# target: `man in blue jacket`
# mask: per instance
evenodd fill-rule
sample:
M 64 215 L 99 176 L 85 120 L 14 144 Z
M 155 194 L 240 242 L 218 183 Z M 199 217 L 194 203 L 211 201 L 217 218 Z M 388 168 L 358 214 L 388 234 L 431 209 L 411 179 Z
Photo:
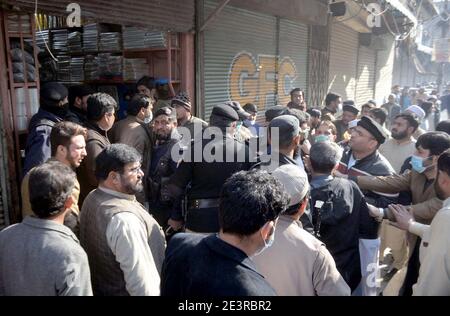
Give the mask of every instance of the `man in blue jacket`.
M 23 169 L 23 176 L 34 167 L 45 162 L 51 157 L 50 134 L 53 126 L 58 122 L 62 121 L 66 114 L 68 107 L 68 89 L 63 85 L 56 82 L 51 82 L 43 85 L 40 90 L 40 107 L 37 113 L 31 118 L 28 129 L 28 134 L 25 151 L 25 159 Z

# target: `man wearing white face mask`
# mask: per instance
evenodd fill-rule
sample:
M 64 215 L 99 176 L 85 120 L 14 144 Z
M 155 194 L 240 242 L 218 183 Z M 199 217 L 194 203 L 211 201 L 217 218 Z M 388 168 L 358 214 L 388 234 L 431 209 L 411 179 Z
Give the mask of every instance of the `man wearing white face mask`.
M 436 163 L 439 155 L 450 147 L 450 136 L 443 132 L 430 132 L 424 134 L 419 137 L 416 143 L 416 150 L 411 160 L 412 170 L 401 175 L 397 175 L 382 177 L 362 176 L 351 178 L 356 181 L 361 189 L 372 190 L 385 193 L 395 193 L 403 191 L 411 191 L 412 195 L 412 204 L 408 208 L 418 222 L 422 224 L 430 224 L 439 209 L 442 208 L 442 201 L 438 198 L 433 184 L 437 173 Z M 412 291 L 412 286 L 417 280 L 419 247 L 420 243 L 416 243 L 416 237 L 409 234 L 409 256 L 408 269 L 403 288 L 400 294 L 411 295 Z M 380 221 L 383 217 L 395 222 L 395 218 L 389 209 L 379 209 L 374 207 L 370 207 L 372 216 L 377 217 Z
M 154 100 L 143 94 L 137 94 L 130 101 L 127 108 L 127 116 L 126 118 L 115 123 L 109 134 L 109 136 L 111 143 L 120 143 L 128 145 L 136 149 L 143 156 L 142 169 L 146 172 L 148 164 L 151 159 L 152 141 L 153 136 L 150 130 L 149 125 L 153 118 L 152 112 L 153 108 Z M 141 193 L 137 195 L 138 200 L 143 204 L 145 200 L 144 195 L 145 194 Z
M 299 220 L 307 206 L 309 201 L 308 193 L 309 187 L 307 175 L 303 170 L 293 165 L 282 165 L 273 172 L 273 176 L 281 182 L 285 191 L 291 197 L 287 210 L 279 217 L 275 231 L 275 244 L 261 254 L 253 257 L 258 268 L 268 281 L 275 289 L 279 295 L 306 296 L 350 296 L 350 288 L 338 271 L 334 260 L 324 244 L 302 228 L 302 224 Z
M 167 185 L 170 177 L 176 170 L 178 161 L 175 161 L 171 156 L 172 152 L 176 150 L 181 154 L 180 136 L 177 131 L 177 122 L 176 109 L 169 107 L 163 107 L 156 111 L 152 126 L 152 130 L 155 140 L 152 148 L 151 159 L 146 173 L 147 189 L 146 195 L 149 206 L 149 211 L 163 228 L 167 228 L 168 222 L 173 205 L 173 200 L 168 197 L 167 190 Z
M 190 296 L 194 297 L 215 296 L 272 296 L 277 294 L 258 271 L 250 257 L 261 252 L 272 244 L 275 231 L 275 227 L 279 214 L 285 210 L 289 198 L 283 191 L 281 183 L 265 171 L 252 170 L 238 172 L 231 176 L 223 185 L 219 205 L 219 216 L 220 230 L 218 234 L 209 235 L 189 234 L 176 234 L 169 243 L 163 265 L 161 281 L 161 296 Z

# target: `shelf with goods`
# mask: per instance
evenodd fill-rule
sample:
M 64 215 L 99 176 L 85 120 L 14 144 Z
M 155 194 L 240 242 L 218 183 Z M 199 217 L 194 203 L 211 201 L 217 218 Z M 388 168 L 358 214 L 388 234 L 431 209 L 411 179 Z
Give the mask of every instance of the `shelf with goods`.
M 4 116 L 9 122 L 5 123 L 5 132 L 7 139 L 10 190 L 13 212 L 11 212 L 11 221 L 15 222 L 20 218 L 19 185 L 22 174 L 22 160 L 26 142 L 28 125 L 31 118 L 39 109 L 39 91 L 40 87 L 39 74 L 38 50 L 36 46 L 34 15 L 22 12 L 0 11 L 1 34 L 0 39 L 1 43 L 0 50 L 5 52 L 5 64 L 0 67 L 6 67 L 5 89 L 2 93 L 3 100 L 8 100 L 2 109 Z
M 166 32 L 157 32 L 131 27 L 100 23 L 91 23 L 75 30 L 62 28 L 45 30 L 42 34 L 48 36 L 49 47 L 61 49 L 53 52 L 57 59 L 57 75 L 54 79 L 69 85 L 82 83 L 90 85 L 110 85 L 121 84 L 128 85 L 135 84 L 137 80 L 146 75 L 167 82 L 171 95 L 175 94 L 176 87 L 181 83 L 180 68 L 180 59 L 179 35 Z M 53 34 L 68 40 L 66 45 L 53 43 Z M 75 72 L 71 67 L 73 59 L 79 63 L 78 68 Z M 43 52 L 40 56 L 50 55 L 43 46 Z M 60 64 L 65 67 L 62 72 Z

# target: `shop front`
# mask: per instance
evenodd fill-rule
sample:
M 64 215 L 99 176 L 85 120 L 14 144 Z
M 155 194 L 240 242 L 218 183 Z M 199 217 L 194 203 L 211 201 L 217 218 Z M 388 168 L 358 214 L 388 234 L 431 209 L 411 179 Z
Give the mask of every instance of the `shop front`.
M 115 98 L 120 107 L 118 119 L 126 114 L 127 101 L 135 89 L 136 81 L 143 76 L 154 77 L 159 88 L 159 97 L 162 102 L 170 100 L 178 91 L 187 91 L 195 100 L 194 51 L 194 34 L 190 31 L 194 28 L 195 14 L 195 0 L 181 1 L 172 0 L 162 1 L 77 1 L 79 7 L 72 11 L 68 1 L 42 0 L 35 8 L 35 1 L 7 0 L 0 8 L 0 90 L 3 133 L 2 145 L 6 147 L 1 158 L 6 161 L 8 167 L 8 177 L 2 177 L 2 183 L 6 181 L 10 190 L 6 191 L 2 186 L 1 197 L 7 192 L 11 201 L 10 216 L 12 223 L 20 220 L 19 186 L 22 175 L 22 165 L 29 121 L 39 108 L 39 88 L 44 82 L 57 81 L 69 86 L 82 84 L 88 85 L 96 91 L 109 93 Z M 79 14 L 79 25 L 75 23 L 78 19 L 74 15 Z M 2 217 L 0 207 L 0 227 Z M 6 203 L 2 200 L 0 206 Z
M 199 75 L 201 79 L 197 81 L 200 85 L 201 112 L 204 118 L 208 120 L 212 109 L 215 105 L 228 100 L 238 101 L 242 104 L 251 103 L 256 104 L 261 118 L 266 109 L 277 104 L 286 105 L 290 100 L 290 91 L 294 88 L 301 88 L 308 97 L 308 86 L 309 38 L 310 26 L 304 20 L 272 14 L 268 10 L 260 12 L 244 1 L 239 5 L 233 2 L 223 8 L 217 16 L 206 28 L 201 36 L 200 44 L 197 48 L 197 53 L 203 57 L 199 59 L 202 63 Z M 198 16 L 204 20 L 216 11 L 220 4 L 218 0 L 200 1 Z M 326 14 L 316 22 L 326 22 Z

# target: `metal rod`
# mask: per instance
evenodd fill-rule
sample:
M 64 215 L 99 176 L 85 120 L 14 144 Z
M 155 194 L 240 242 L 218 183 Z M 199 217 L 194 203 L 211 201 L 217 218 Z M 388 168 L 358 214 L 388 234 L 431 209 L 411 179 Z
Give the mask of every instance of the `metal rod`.
M 200 26 L 199 32 L 203 32 L 208 25 L 209 24 L 214 20 L 215 20 L 220 13 L 224 8 L 230 1 L 231 0 L 223 0 L 214 11 L 210 14 L 201 27 Z

